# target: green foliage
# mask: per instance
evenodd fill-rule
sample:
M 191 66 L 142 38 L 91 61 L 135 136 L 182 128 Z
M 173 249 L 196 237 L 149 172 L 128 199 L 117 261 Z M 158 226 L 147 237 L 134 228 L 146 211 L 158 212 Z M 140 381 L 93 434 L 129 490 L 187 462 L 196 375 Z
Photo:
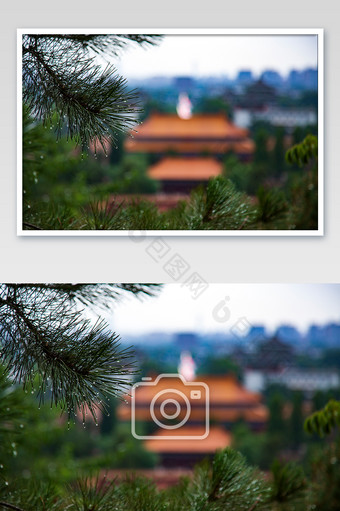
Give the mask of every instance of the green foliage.
M 101 201 L 91 202 L 89 209 L 85 209 L 75 217 L 69 212 L 65 214 L 66 222 L 58 228 L 61 229 L 98 230 L 104 229 L 117 230 L 189 230 L 244 229 L 255 228 L 256 210 L 246 195 L 236 191 L 232 183 L 221 178 L 211 179 L 206 188 L 202 187 L 191 193 L 190 200 L 186 203 L 182 203 L 169 212 L 160 213 L 154 203 L 144 200 L 137 200 L 122 205 L 122 201 L 116 202 Z M 40 216 L 39 208 L 30 210 L 30 214 L 26 214 L 26 218 L 24 227 L 28 229 L 52 229 L 56 222 L 53 218 L 54 205 L 45 208 Z M 62 215 L 58 212 L 58 222 Z
M 231 374 L 239 379 L 241 378 L 241 369 L 231 358 L 227 357 L 220 357 L 210 356 L 205 359 L 203 363 L 199 365 L 197 372 L 198 375 L 207 375 L 211 374 L 218 375 L 222 375 Z
M 0 509 L 10 509 L 15 506 L 24 511 L 45 510 L 61 511 L 65 509 L 77 511 L 166 511 L 248 511 L 252 510 L 267 511 L 303 511 L 307 509 L 315 509 L 319 511 L 335 511 L 338 500 L 340 471 L 336 453 L 332 447 L 322 461 L 315 459 L 314 464 L 315 471 L 310 482 L 305 477 L 302 469 L 293 463 L 283 464 L 275 462 L 272 467 L 272 473 L 266 476 L 247 464 L 244 457 L 239 453 L 229 448 L 216 452 L 212 463 L 205 461 L 196 467 L 192 478 L 183 479 L 173 487 L 158 491 L 152 481 L 141 477 L 128 477 L 111 480 L 105 476 L 86 476 L 70 486 L 48 483 L 42 478 L 39 482 L 34 479 L 27 481 L 17 477 L 7 486 L 0 487 Z
M 276 459 L 271 468 L 273 477 L 272 490 L 272 500 L 283 505 L 279 509 L 286 510 L 296 509 L 296 506 L 300 503 L 304 504 L 307 487 L 307 482 L 302 468 L 294 463 L 283 464 Z M 301 510 L 306 508 L 301 507 Z
M 18 479 L 16 481 L 5 487 L 0 490 L 0 509 L 3 511 L 9 510 L 20 511 L 60 511 L 63 509 L 64 501 L 60 496 L 58 490 L 54 484 L 39 481 L 38 479 L 31 482 Z
M 171 364 L 167 363 L 162 360 L 157 358 L 157 360 L 149 358 L 145 358 L 139 365 L 139 369 L 138 382 L 142 378 L 153 374 L 157 375 L 165 373 L 172 374 L 176 373 L 177 369 L 176 364 Z M 161 354 L 160 357 L 161 359 Z
M 291 415 L 289 421 L 289 441 L 293 448 L 297 449 L 301 444 L 304 436 L 303 433 L 303 423 L 304 423 L 302 407 L 303 403 L 303 396 L 301 392 L 294 392 L 292 398 L 292 410 Z
M 262 224 L 264 229 L 276 229 L 285 228 L 286 224 L 286 219 L 288 208 L 288 206 L 285 195 L 282 191 L 274 188 L 270 189 L 264 187 L 260 187 L 257 193 L 258 203 L 258 221 Z
M 226 178 L 232 181 L 238 191 L 244 192 L 250 195 L 255 195 L 259 187 L 259 184 L 264 182 L 268 174 L 267 168 L 262 164 L 257 164 L 252 162 L 244 163 L 240 162 L 235 155 L 228 155 L 224 160 L 224 174 Z
M 17 455 L 17 442 L 24 426 L 23 422 L 28 408 L 22 400 L 22 394 L 19 389 L 12 385 L 4 368 L 0 365 L 0 458 L 1 462 L 0 467 L 0 483 L 7 468 L 4 464 L 5 460 L 9 457 Z
M 70 310 L 68 298 L 62 298 L 59 293 L 52 290 L 28 290 L 12 286 L 3 286 L 0 295 L 0 324 L 2 359 L 10 370 L 14 381 L 23 381 L 24 388 L 35 389 L 35 380 L 38 375 L 38 395 L 41 403 L 48 396 L 51 406 L 61 404 L 71 417 L 80 407 L 84 418 L 87 407 L 95 418 L 97 408 L 103 408 L 102 401 L 106 394 L 115 394 L 126 386 L 126 381 L 121 377 L 131 371 L 131 365 L 126 362 L 132 355 L 131 351 L 119 349 L 118 336 L 109 332 L 106 323 L 99 321 L 93 326 L 83 316 L 82 312 Z
M 311 482 L 310 489 L 310 495 L 311 509 L 318 511 L 338 511 L 339 507 L 340 497 L 340 445 L 339 436 L 334 442 L 319 449 L 311 460 L 310 475 Z
M 330 400 L 323 409 L 315 412 L 307 418 L 304 424 L 305 430 L 309 433 L 316 433 L 320 436 L 331 433 L 332 430 L 340 426 L 340 401 Z
M 232 428 L 232 447 L 243 454 L 247 460 L 248 463 L 258 466 L 262 469 L 269 469 L 273 457 L 277 452 L 277 446 L 273 446 L 273 444 L 267 433 L 256 433 L 252 432 L 247 424 L 243 422 L 239 422 Z
M 105 185 L 98 185 L 94 188 L 94 192 L 104 194 L 110 193 L 121 194 L 152 194 L 158 191 L 159 187 L 158 182 L 152 179 L 147 176 L 147 169 L 149 165 L 148 158 L 142 154 L 136 155 L 124 155 L 119 163 L 111 168 L 107 169 L 106 179 L 110 181 Z
M 261 165 L 268 164 L 269 158 L 269 154 L 267 149 L 269 134 L 267 129 L 259 127 L 255 132 L 254 137 L 255 148 L 254 161 L 255 164 L 259 164 Z
M 313 168 L 312 170 L 293 179 L 288 194 L 288 199 L 291 205 L 289 215 L 289 223 L 292 229 L 307 230 L 313 230 L 317 229 L 318 223 L 318 173 L 317 168 Z
M 272 165 L 273 171 L 275 176 L 281 176 L 285 168 L 285 156 L 284 141 L 284 137 L 285 133 L 283 128 L 279 127 L 275 131 L 275 144 L 272 153 Z
M 308 135 L 301 143 L 294 146 L 286 152 L 286 158 L 289 163 L 294 164 L 298 164 L 300 167 L 305 166 L 302 174 L 294 176 L 290 185 L 288 199 L 292 205 L 291 210 L 291 221 L 293 228 L 309 230 L 316 229 L 318 224 L 318 164 L 317 160 L 318 152 L 318 141 L 316 136 L 312 135 Z
M 41 404 L 48 399 L 52 405 L 59 406 L 73 416 L 80 408 L 84 419 L 87 408 L 95 418 L 97 409 L 105 409 L 105 399 L 107 395 L 118 395 L 129 385 L 123 375 L 130 375 L 133 368 L 131 361 L 132 350 L 119 348 L 119 336 L 112 333 L 105 322 L 99 320 L 93 325 L 85 318 L 82 310 L 76 306 L 75 300 L 93 304 L 98 296 L 107 291 L 106 300 L 118 295 L 124 290 L 137 294 L 152 293 L 155 287 L 146 285 L 109 286 L 81 285 L 34 285 L 2 284 L 0 288 L 0 331 L 1 361 L 9 369 L 13 382 L 21 382 L 26 390 L 36 390 Z
M 340 348 L 329 348 L 331 349 L 324 350 L 321 357 L 320 361 L 318 361 L 322 367 L 334 368 L 338 368 L 340 365 Z
M 23 99 L 36 117 L 55 128 L 58 138 L 65 129 L 67 136 L 86 147 L 91 140 L 105 148 L 106 140 L 115 140 L 117 132 L 126 130 L 137 123 L 136 93 L 127 90 L 126 80 L 117 74 L 113 66 L 109 65 L 103 70 L 96 62 L 96 58 L 91 56 L 91 50 L 100 55 L 115 54 L 130 40 L 143 44 L 154 44 L 158 40 L 157 36 L 82 35 L 46 35 L 24 34 L 22 42 Z M 54 126 L 52 122 L 52 115 L 56 116 Z
M 187 224 L 186 228 L 190 230 L 211 230 L 228 229 L 233 230 L 248 229 L 253 227 L 256 215 L 255 209 L 245 195 L 236 191 L 232 183 L 221 178 L 210 179 L 206 189 L 200 187 L 192 193 L 190 200 L 185 212 L 187 216 L 186 222 Z
M 194 500 L 197 502 L 202 502 L 210 503 L 210 509 L 217 509 L 222 508 L 226 510 L 243 509 L 251 509 L 252 506 L 259 506 L 267 500 L 267 489 L 262 475 L 252 468 L 247 465 L 244 457 L 239 453 L 230 449 L 216 452 L 211 468 L 207 465 L 198 468 L 194 482 L 200 482 L 202 492 L 195 492 Z
M 64 209 L 70 209 L 74 204 L 81 205 L 89 201 L 89 195 L 86 184 L 84 171 L 78 172 L 83 162 L 81 154 L 76 148 L 74 143 L 68 141 L 64 135 L 57 141 L 51 130 L 36 121 L 30 115 L 27 107 L 24 103 L 23 108 L 23 199 L 24 219 L 26 215 L 31 216 L 37 203 L 42 209 L 46 209 L 46 204 L 53 202 L 62 203 Z M 58 205 L 59 212 L 62 206 Z
M 23 126 L 23 206 L 25 223 L 36 226 L 36 218 L 41 216 L 43 221 L 49 225 L 51 229 L 59 229 L 61 224 L 73 228 L 74 217 L 83 207 L 87 206 L 97 198 L 101 200 L 110 194 L 153 193 L 158 190 L 158 183 L 146 175 L 148 164 L 147 158 L 142 155 L 132 155 L 120 156 L 120 160 L 113 165 L 104 157 L 94 157 L 90 154 L 81 154 L 77 148 L 63 136 L 56 142 L 55 137 L 50 130 L 33 120 L 28 114 L 28 110 L 24 105 Z M 118 149 L 112 148 L 110 155 L 116 155 Z
M 76 473 L 115 468 L 151 468 L 156 464 L 157 456 L 144 450 L 143 444 L 132 437 L 128 426 L 117 423 L 115 411 L 116 405 L 108 407 L 110 414 L 101 416 L 99 427 L 95 427 L 93 420 L 87 415 L 84 428 L 78 416 L 66 427 L 66 419 L 60 415 L 60 410 L 52 409 L 46 404 L 38 408 L 36 399 L 33 394 L 27 393 L 7 379 L 3 378 L 0 381 L 0 458 L 2 466 L 0 468 L 0 481 L 9 481 L 13 478 L 22 479 L 28 483 L 38 479 L 61 487 L 75 479 Z
M 317 159 L 318 155 L 318 138 L 314 135 L 307 135 L 304 140 L 300 143 L 295 145 L 290 149 L 286 153 L 286 159 L 290 164 L 297 163 L 301 167 L 309 163 L 313 159 Z
M 162 97 L 152 96 L 144 100 L 143 103 L 142 111 L 140 115 L 140 122 L 142 122 L 155 112 L 159 113 L 176 114 L 176 104 L 168 104 Z
M 313 230 L 318 228 L 318 178 L 317 165 L 313 164 L 312 158 L 317 157 L 317 138 L 310 134 L 301 142 L 286 152 L 286 161 L 290 163 L 291 169 L 285 163 L 283 145 L 283 131 L 276 130 L 276 142 L 272 154 L 267 150 L 268 132 L 260 127 L 255 132 L 256 151 L 254 157 L 254 162 L 245 164 L 237 161 L 236 156 L 228 156 L 225 160 L 225 176 L 233 182 L 238 190 L 257 196 L 258 208 L 257 229 L 286 229 Z M 308 169 L 302 173 L 299 167 L 304 161 L 308 163 Z M 296 132 L 296 138 L 300 137 L 302 132 Z
M 223 97 L 204 97 L 198 104 L 194 109 L 194 113 L 207 113 L 209 114 L 222 113 L 226 114 L 228 118 L 232 118 L 232 111 L 231 107 L 229 103 L 225 101 Z
M 275 434 L 283 430 L 285 426 L 285 422 L 283 416 L 284 400 L 280 392 L 276 392 L 271 394 L 268 400 L 269 413 L 268 428 L 268 432 Z

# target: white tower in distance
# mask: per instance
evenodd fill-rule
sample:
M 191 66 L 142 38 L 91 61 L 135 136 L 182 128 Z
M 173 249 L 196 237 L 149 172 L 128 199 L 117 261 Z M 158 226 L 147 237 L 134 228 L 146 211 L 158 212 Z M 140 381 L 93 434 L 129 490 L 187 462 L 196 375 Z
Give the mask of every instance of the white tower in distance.
M 192 381 L 195 379 L 196 365 L 189 351 L 185 351 L 181 353 L 180 358 L 180 362 L 178 368 L 178 373 L 182 376 L 183 376 L 186 381 Z
M 182 119 L 190 119 L 192 116 L 192 105 L 190 100 L 187 94 L 183 92 L 181 92 L 178 99 L 177 108 L 176 108 L 178 116 Z

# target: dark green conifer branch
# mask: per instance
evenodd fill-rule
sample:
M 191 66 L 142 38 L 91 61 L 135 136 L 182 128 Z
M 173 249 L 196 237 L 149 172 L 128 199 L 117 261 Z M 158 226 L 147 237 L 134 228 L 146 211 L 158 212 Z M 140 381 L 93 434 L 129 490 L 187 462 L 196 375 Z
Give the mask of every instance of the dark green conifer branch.
M 80 409 L 84 420 L 87 409 L 96 419 L 96 408 L 105 410 L 105 398 L 109 395 L 118 396 L 130 386 L 127 378 L 133 371 L 135 365 L 131 361 L 133 354 L 130 349 L 122 349 L 119 344 L 119 336 L 111 332 L 105 322 L 99 320 L 93 326 L 76 304 L 106 306 L 109 299 L 116 298 L 126 291 L 137 295 L 152 294 L 156 291 L 156 286 L 125 284 L 111 285 L 73 284 L 11 284 L 0 286 L 0 359 L 7 369 L 13 381 L 22 383 L 27 391 L 36 389 L 41 403 L 48 399 L 52 406 L 59 406 L 70 415 L 77 414 Z
M 307 164 L 310 160 L 315 159 L 317 162 L 318 156 L 318 138 L 314 135 L 309 134 L 305 138 L 301 143 L 295 145 L 288 150 L 287 151 L 285 157 L 288 163 L 292 164 L 297 163 L 301 167 Z
M 187 224 L 184 228 L 190 230 L 229 230 L 237 230 L 253 228 L 256 217 L 256 210 L 246 195 L 237 191 L 231 181 L 219 177 L 210 180 L 206 188 L 201 187 L 192 192 L 187 208 L 185 210 L 185 219 Z
M 73 139 L 84 147 L 88 147 L 90 142 L 101 145 L 105 153 L 107 142 L 114 142 L 118 132 L 124 132 L 132 128 L 136 123 L 139 109 L 136 92 L 127 90 L 127 81 L 118 74 L 113 66 L 109 64 L 104 70 L 96 61 L 96 54 L 114 55 L 130 41 L 134 41 L 140 44 L 154 44 L 157 40 L 157 36 L 101 35 L 41 35 L 27 34 L 23 36 L 22 49 L 23 99 L 35 117 L 43 121 L 45 125 L 55 127 L 58 138 L 64 131 L 70 139 Z
M 100 283 L 96 284 L 88 283 L 79 283 L 75 284 L 67 283 L 32 283 L 28 284 L 15 284 L 16 289 L 35 289 L 39 291 L 52 290 L 57 292 L 70 300 L 74 304 L 77 300 L 82 304 L 88 306 L 94 305 L 106 308 L 110 306 L 110 300 L 117 300 L 127 293 L 130 293 L 138 297 L 149 296 L 151 297 L 157 295 L 161 289 L 161 284 L 135 283 L 117 283 L 113 284 L 107 283 Z
M 304 428 L 309 433 L 315 433 L 322 437 L 326 435 L 331 433 L 333 429 L 340 427 L 340 402 L 333 399 L 328 402 L 324 408 L 311 414 L 305 421 Z
M 86 53 L 92 51 L 104 57 L 111 56 L 116 56 L 120 54 L 121 50 L 125 49 L 127 45 L 134 43 L 144 47 L 156 45 L 162 40 L 163 35 L 147 34 L 54 34 L 42 35 L 30 34 L 29 37 L 33 40 L 37 39 L 46 41 L 55 40 L 63 42 L 71 41 L 75 46 L 82 49 Z

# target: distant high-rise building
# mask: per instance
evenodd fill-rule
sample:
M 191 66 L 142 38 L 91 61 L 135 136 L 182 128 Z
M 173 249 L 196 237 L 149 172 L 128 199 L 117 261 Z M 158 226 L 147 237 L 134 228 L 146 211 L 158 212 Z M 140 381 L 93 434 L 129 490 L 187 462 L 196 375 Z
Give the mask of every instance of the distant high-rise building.
M 279 72 L 278 72 L 274 70 L 266 70 L 261 74 L 260 79 L 265 83 L 273 87 L 278 88 L 282 87 L 283 83 L 283 79 Z
M 306 69 L 306 70 L 302 72 L 302 78 L 303 84 L 305 89 L 310 90 L 317 90 L 318 86 L 318 71 L 314 69 Z
M 300 89 L 301 87 L 301 80 L 300 73 L 296 70 L 291 70 L 288 77 L 287 82 L 288 82 L 288 86 L 293 89 Z
M 309 68 L 302 71 L 292 70 L 289 74 L 287 81 L 288 87 L 295 90 L 312 90 L 317 91 L 318 87 L 318 73 L 317 69 Z
M 253 76 L 252 71 L 248 70 L 240 70 L 238 74 L 236 80 L 237 85 L 246 86 L 252 83 L 254 80 Z
M 276 331 L 275 336 L 279 339 L 283 341 L 291 344 L 296 345 L 300 342 L 302 337 L 300 333 L 295 327 L 288 325 L 281 325 Z

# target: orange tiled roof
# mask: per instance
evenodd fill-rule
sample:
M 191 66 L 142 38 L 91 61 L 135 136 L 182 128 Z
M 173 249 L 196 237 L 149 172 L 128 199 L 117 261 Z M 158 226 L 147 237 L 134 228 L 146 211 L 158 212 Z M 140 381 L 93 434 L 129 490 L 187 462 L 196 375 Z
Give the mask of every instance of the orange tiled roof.
M 176 152 L 182 154 L 200 154 L 204 153 L 217 154 L 223 154 L 230 150 L 241 155 L 252 155 L 255 149 L 255 143 L 250 139 L 245 139 L 242 141 L 216 141 L 212 140 L 206 141 L 197 140 L 191 141 L 182 140 L 170 141 L 156 140 L 148 141 L 132 139 L 126 139 L 125 144 L 126 151 L 130 152 L 155 153 Z
M 208 385 L 210 393 L 210 404 L 222 404 L 239 403 L 248 404 L 259 403 L 261 400 L 261 394 L 249 391 L 239 383 L 235 377 L 230 375 L 225 376 L 202 376 L 201 378 L 197 378 L 197 381 L 202 381 Z
M 234 422 L 242 418 L 249 422 L 257 422 L 262 423 L 267 421 L 268 417 L 268 410 L 261 402 L 261 395 L 247 390 L 232 376 L 205 376 L 197 379 L 197 383 L 202 382 L 209 386 L 209 402 L 210 416 L 222 422 Z M 200 397 L 193 402 L 190 395 L 191 391 L 194 387 L 194 382 L 186 386 L 178 378 L 168 378 L 161 378 L 156 385 L 142 385 L 136 389 L 135 397 L 136 409 L 136 419 L 143 421 L 150 421 L 150 404 L 155 396 L 162 391 L 166 391 L 166 398 L 172 397 L 181 402 L 177 395 L 171 396 L 171 389 L 182 392 L 189 400 L 192 404 L 190 416 L 190 420 L 203 421 L 205 414 L 205 396 L 203 392 Z M 130 405 L 122 404 L 117 409 L 118 417 L 122 420 L 130 420 L 131 414 Z M 183 406 L 178 417 L 180 419 L 184 416 L 186 408 Z M 161 418 L 160 411 L 155 407 L 155 413 Z
M 221 404 L 239 403 L 250 404 L 259 403 L 261 399 L 261 395 L 257 393 L 251 392 L 246 389 L 232 376 L 203 376 L 196 379 L 197 383 L 201 382 L 208 385 L 210 394 L 210 403 Z M 186 385 L 179 379 L 171 377 L 168 378 L 164 377 L 158 381 L 157 385 L 142 385 L 136 389 L 136 399 L 140 403 L 148 404 L 157 393 L 162 390 L 173 389 L 179 390 L 185 394 L 190 399 L 190 394 L 194 381 Z M 195 402 L 204 402 L 204 397 L 202 393 L 202 397 Z
M 172 453 L 176 452 L 185 453 L 213 453 L 218 449 L 222 449 L 231 445 L 231 434 L 222 428 L 220 427 L 211 427 L 208 436 L 204 439 L 187 439 L 183 440 L 177 439 L 164 439 L 163 436 L 172 436 L 177 437 L 178 435 L 193 436 L 203 436 L 206 428 L 198 426 L 184 426 L 175 430 L 168 430 L 160 429 L 155 434 L 155 438 L 145 441 L 144 446 L 150 451 L 161 453 Z
M 136 139 L 147 138 L 175 138 L 179 137 L 184 138 L 206 138 L 245 138 L 248 134 L 248 130 L 236 126 L 228 120 L 225 114 L 207 114 L 195 115 L 188 119 L 183 119 L 174 114 L 166 114 L 154 113 L 137 128 L 138 133 L 134 135 Z
M 222 164 L 214 159 L 212 158 L 165 158 L 148 169 L 148 176 L 151 178 L 161 180 L 195 180 L 199 181 L 203 180 L 207 180 L 212 177 L 219 176 L 222 172 Z
M 243 409 L 235 407 L 233 408 L 223 408 L 219 409 L 210 404 L 210 416 L 212 420 L 222 423 L 233 423 L 242 420 L 255 424 L 258 423 L 262 424 L 268 421 L 268 410 L 264 405 L 258 404 Z M 205 418 L 205 409 L 191 407 L 190 420 L 198 422 L 204 422 Z M 125 421 L 130 421 L 131 417 L 130 407 L 122 404 L 118 407 L 117 414 L 120 420 Z M 151 421 L 150 412 L 149 408 L 145 407 L 146 408 L 139 408 L 135 410 L 136 419 L 140 421 Z M 179 415 L 177 420 L 182 420 L 185 414 L 183 409 Z M 162 415 L 155 410 L 156 417 L 162 422 Z
M 170 151 L 175 151 L 182 154 L 200 154 L 207 152 L 214 154 L 223 154 L 230 150 L 241 155 L 251 155 L 255 150 L 254 142 L 248 138 L 248 130 L 238 127 L 228 120 L 224 113 L 195 115 L 189 119 L 182 119 L 174 114 L 153 114 L 138 127 L 138 132 L 133 137 L 125 139 L 125 149 L 129 152 L 162 153 Z
M 263 405 L 259 404 L 252 407 L 243 409 L 220 409 L 214 408 L 210 410 L 210 415 L 212 420 L 218 421 L 224 423 L 230 423 L 242 420 L 253 423 L 263 423 L 267 421 L 269 416 L 268 409 Z

